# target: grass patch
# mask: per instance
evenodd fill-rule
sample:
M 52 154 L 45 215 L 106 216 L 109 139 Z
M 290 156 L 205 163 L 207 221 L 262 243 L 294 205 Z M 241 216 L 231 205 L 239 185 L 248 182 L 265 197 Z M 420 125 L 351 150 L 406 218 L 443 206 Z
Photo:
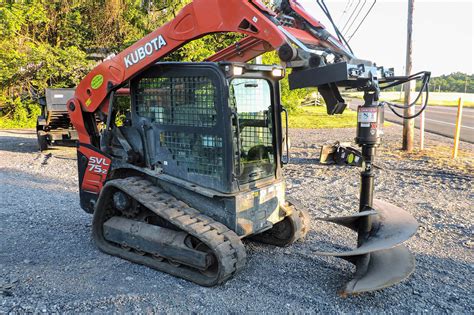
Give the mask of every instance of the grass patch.
M 456 170 L 466 174 L 472 177 L 474 173 L 474 159 L 471 152 L 459 149 L 457 159 L 452 159 L 451 157 L 453 148 L 452 145 L 442 144 L 434 144 L 432 145 L 427 145 L 424 150 L 416 149 L 410 153 L 400 150 L 391 150 L 387 152 L 384 152 L 384 155 L 396 157 L 396 158 L 401 160 L 408 159 L 414 161 L 421 161 L 430 165 L 435 169 Z
M 328 128 L 344 128 L 355 127 L 357 122 L 357 113 L 347 108 L 342 115 L 328 115 L 325 107 L 319 106 L 309 106 L 307 107 L 301 107 L 289 114 L 289 127 L 292 128 L 313 129 Z

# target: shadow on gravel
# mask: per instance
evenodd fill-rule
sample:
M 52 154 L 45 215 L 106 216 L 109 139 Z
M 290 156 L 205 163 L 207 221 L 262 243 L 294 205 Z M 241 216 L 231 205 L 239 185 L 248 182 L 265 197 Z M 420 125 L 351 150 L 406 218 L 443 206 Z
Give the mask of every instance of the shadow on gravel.
M 319 164 L 320 160 L 318 156 L 318 158 L 305 158 L 295 157 L 291 157 L 290 159 L 290 163 L 299 164 Z
M 246 270 L 224 285 L 208 289 L 152 271 L 148 268 L 129 263 L 117 263 L 114 258 L 98 254 L 97 258 L 91 259 L 95 253 L 84 255 L 75 255 L 73 260 L 64 250 L 57 252 L 65 246 L 52 247 L 49 243 L 45 248 L 41 248 L 45 255 L 41 262 L 41 270 L 23 262 L 22 257 L 10 262 L 21 267 L 5 277 L 9 291 L 5 298 L 15 297 L 22 300 L 24 305 L 35 305 L 42 300 L 42 296 L 48 296 L 47 308 L 57 304 L 61 308 L 69 304 L 68 311 L 80 310 L 83 304 L 71 305 L 65 297 L 74 296 L 76 301 L 88 301 L 92 302 L 107 298 L 108 302 L 102 304 L 101 313 L 115 309 L 114 299 L 121 299 L 122 294 L 134 294 L 133 308 L 134 312 L 144 312 L 151 304 L 164 306 L 175 305 L 188 311 L 193 309 L 193 305 L 199 305 L 195 299 L 203 299 L 210 304 L 220 302 L 219 308 L 223 310 L 245 310 L 249 312 L 261 312 L 262 308 L 267 311 L 279 313 L 291 304 L 294 312 L 353 313 L 414 313 L 425 312 L 472 313 L 472 298 L 469 294 L 467 282 L 460 273 L 452 278 L 420 268 L 410 279 L 396 286 L 379 291 L 346 298 L 338 297 L 336 291 L 344 282 L 350 280 L 351 275 L 330 270 L 295 270 L 286 274 L 279 274 L 276 281 L 274 273 L 261 273 L 255 277 L 246 276 Z M 421 260 L 449 269 L 457 270 L 465 268 L 465 264 L 454 260 L 422 255 Z M 189 298 L 178 302 L 174 297 L 183 295 Z M 249 282 L 256 290 L 244 290 Z M 133 283 L 125 279 L 129 276 L 133 274 Z M 27 297 L 30 292 L 35 292 L 37 297 Z M 79 278 L 77 272 L 86 269 Z M 160 289 L 151 289 L 152 285 L 158 285 Z M 237 294 L 239 299 L 228 299 Z M 92 287 L 94 294 L 92 298 L 90 293 Z M 87 246 L 87 250 L 97 250 Z M 294 284 L 285 286 L 281 283 Z M 328 273 L 329 277 L 320 273 Z M 327 281 L 335 281 L 328 285 Z M 111 269 L 115 261 L 116 265 Z M 35 277 L 39 273 L 41 277 Z M 205 289 L 206 295 L 202 294 Z
M 417 266 L 414 273 L 406 280 L 396 286 L 373 292 L 340 300 L 342 303 L 350 305 L 354 302 L 359 302 L 364 303 L 370 301 L 369 307 L 380 307 L 379 311 L 388 306 L 388 308 L 400 306 L 400 297 L 405 296 L 404 303 L 414 306 L 423 310 L 429 310 L 432 306 L 436 310 L 442 310 L 450 312 L 462 312 L 472 313 L 474 303 L 474 299 L 470 293 L 471 285 L 466 277 L 468 274 L 472 274 L 472 267 L 468 262 L 456 260 L 451 258 L 443 258 L 431 255 L 419 254 L 415 254 Z M 350 274 L 347 279 L 350 280 Z
M 35 138 L 15 137 L 5 136 L 0 136 L 0 151 L 6 151 L 16 153 L 40 153 L 36 137 Z M 72 148 L 76 147 L 76 142 L 58 142 L 58 144 L 52 147 L 47 150 L 41 153 L 50 154 L 60 153 L 65 148 Z M 2 133 L 6 133 L 4 130 Z
M 1 185 L 13 187 L 17 187 L 22 190 L 27 189 L 34 189 L 30 186 L 33 184 L 48 185 L 59 185 L 62 187 L 66 187 L 72 184 L 71 183 L 59 178 L 47 177 L 41 176 L 37 176 L 34 174 L 29 173 L 20 171 L 18 169 L 8 168 L 1 168 L 2 178 L 6 181 Z M 57 190 L 61 192 L 67 192 L 63 189 L 60 190 L 56 189 L 51 189 L 44 186 L 43 190 L 46 190 L 43 192 L 49 192 Z M 6 178 L 15 179 L 13 180 L 9 180 Z
M 416 254 L 417 269 L 409 278 L 397 285 L 385 289 L 345 298 L 336 297 L 338 291 L 342 288 L 344 284 L 352 279 L 353 275 L 349 270 L 353 268 L 349 262 L 346 268 L 332 266 L 331 261 L 323 262 L 313 270 L 307 270 L 305 277 L 292 277 L 301 280 L 301 287 L 304 287 L 304 281 L 311 281 L 313 285 L 318 283 L 316 292 L 312 292 L 314 296 L 325 297 L 336 301 L 334 309 L 345 312 L 349 312 L 370 310 L 376 313 L 392 310 L 397 310 L 402 313 L 400 309 L 407 308 L 413 311 L 417 309 L 426 311 L 432 309 L 440 311 L 473 313 L 474 297 L 468 292 L 472 290 L 470 282 L 466 276 L 473 273 L 473 266 L 468 262 L 454 259 L 422 254 Z M 303 304 L 308 298 L 298 292 L 291 292 L 289 296 Z M 324 277 L 320 272 L 325 273 Z
M 30 153 L 39 152 L 39 150 L 36 138 L 15 137 L 5 136 L 0 136 L 0 151 L 7 151 L 17 153 Z M 3 130 L 2 133 L 6 133 Z
M 402 175 L 408 173 L 412 173 L 418 176 L 424 176 L 437 177 L 445 179 L 457 179 L 466 180 L 470 181 L 474 179 L 474 175 L 468 174 L 461 172 L 451 172 L 444 170 L 435 169 L 429 170 L 424 169 L 402 168 L 391 168 L 390 171 L 401 173 Z

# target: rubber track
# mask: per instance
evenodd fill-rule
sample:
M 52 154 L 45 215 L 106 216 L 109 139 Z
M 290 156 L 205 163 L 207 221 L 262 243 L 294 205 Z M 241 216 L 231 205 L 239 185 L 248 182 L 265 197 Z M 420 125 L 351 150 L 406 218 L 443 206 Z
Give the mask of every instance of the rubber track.
M 126 193 L 154 213 L 172 224 L 179 229 L 186 232 L 198 239 L 209 247 L 217 259 L 219 268 L 217 275 L 213 278 L 202 274 L 196 269 L 194 273 L 187 270 L 181 274 L 177 271 L 175 267 L 165 263 L 159 263 L 160 267 L 152 266 L 152 267 L 186 279 L 205 286 L 211 286 L 222 283 L 227 280 L 244 267 L 246 260 L 246 253 L 245 248 L 240 239 L 235 232 L 231 230 L 224 225 L 203 214 L 167 193 L 147 180 L 139 177 L 133 177 L 124 179 L 117 179 L 108 181 L 104 190 L 112 186 Z M 143 264 L 151 266 L 149 263 L 143 262 Z M 169 270 L 166 269 L 165 265 L 169 265 Z

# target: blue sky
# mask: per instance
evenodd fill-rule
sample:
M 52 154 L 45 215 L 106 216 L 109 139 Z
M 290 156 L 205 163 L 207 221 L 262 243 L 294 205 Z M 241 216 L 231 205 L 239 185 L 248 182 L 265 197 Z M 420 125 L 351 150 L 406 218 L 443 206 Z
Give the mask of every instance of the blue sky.
M 474 5 L 472 0 L 435 1 L 431 0 L 415 0 L 413 35 L 413 72 L 424 70 L 429 70 L 436 76 L 459 71 L 467 73 L 473 73 L 473 52 L 473 15 Z M 407 13 L 407 0 L 378 0 L 374 8 L 358 31 L 351 40 L 350 43 L 357 57 L 374 61 L 379 65 L 395 68 L 397 74 L 404 74 L 406 47 Z M 354 9 L 359 0 L 325 0 L 326 4 L 329 8 L 335 21 L 340 21 L 340 29 L 344 25 L 352 10 L 348 10 L 344 15 L 344 10 L 349 4 Z M 324 25 L 332 30 L 328 22 L 321 11 L 314 9 L 314 14 Z M 362 10 L 361 17 L 373 0 L 366 0 L 365 8 Z M 299 0 L 300 3 L 308 3 L 315 4 L 317 0 Z M 365 0 L 360 0 L 359 10 Z

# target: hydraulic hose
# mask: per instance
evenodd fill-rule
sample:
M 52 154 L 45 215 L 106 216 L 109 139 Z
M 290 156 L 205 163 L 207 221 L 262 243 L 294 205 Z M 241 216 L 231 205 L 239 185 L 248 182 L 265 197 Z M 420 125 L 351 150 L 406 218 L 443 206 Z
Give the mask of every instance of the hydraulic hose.
M 420 72 L 402 79 L 399 79 L 395 82 L 389 84 L 380 88 L 381 90 L 386 89 L 390 87 L 396 86 L 410 81 L 415 80 L 422 78 L 422 85 L 420 91 L 417 96 L 415 100 L 411 103 L 407 105 L 401 105 L 393 103 L 386 101 L 380 103 L 388 106 L 395 115 L 403 119 L 412 119 L 418 117 L 426 108 L 428 104 L 429 94 L 429 84 L 431 73 L 429 72 Z M 424 103 L 418 112 L 413 115 L 406 116 L 397 112 L 395 108 L 400 109 L 407 109 L 415 106 L 418 101 L 423 93 L 425 93 Z

